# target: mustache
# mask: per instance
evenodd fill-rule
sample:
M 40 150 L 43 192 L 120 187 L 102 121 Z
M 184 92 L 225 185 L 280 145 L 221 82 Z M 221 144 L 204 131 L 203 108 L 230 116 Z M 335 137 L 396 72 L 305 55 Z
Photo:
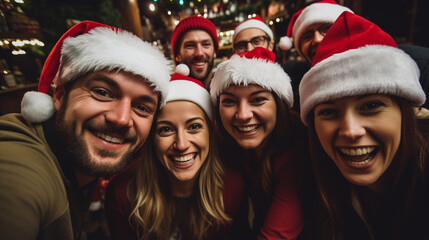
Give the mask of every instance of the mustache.
M 130 128 L 126 127 L 117 127 L 116 125 L 107 123 L 102 125 L 98 124 L 94 124 L 89 122 L 83 123 L 83 127 L 91 130 L 92 131 L 96 131 L 104 133 L 108 135 L 119 136 L 128 140 L 129 141 L 135 142 L 137 139 L 137 135 L 136 133 L 131 131 Z

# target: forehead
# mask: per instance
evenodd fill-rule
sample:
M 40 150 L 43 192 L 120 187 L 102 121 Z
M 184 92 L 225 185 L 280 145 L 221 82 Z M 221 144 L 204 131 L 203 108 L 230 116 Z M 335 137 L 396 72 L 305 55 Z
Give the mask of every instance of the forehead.
M 213 41 L 211 37 L 206 31 L 197 29 L 195 30 L 191 30 L 185 33 L 182 38 L 182 44 L 186 42 L 192 41 L 195 42 L 209 41 L 212 43 Z
M 264 31 L 258 28 L 248 28 L 244 30 L 243 30 L 237 34 L 237 35 L 235 38 L 234 43 L 236 43 L 240 41 L 246 40 L 247 41 L 254 37 L 259 36 L 265 36 L 266 34 Z
M 196 104 L 193 102 L 185 100 L 178 100 L 174 101 L 171 101 L 166 103 L 160 111 L 158 116 L 157 121 L 165 120 L 172 121 L 178 121 L 182 120 L 185 121 L 188 119 L 198 117 L 204 119 L 205 119 L 205 115 L 203 110 Z

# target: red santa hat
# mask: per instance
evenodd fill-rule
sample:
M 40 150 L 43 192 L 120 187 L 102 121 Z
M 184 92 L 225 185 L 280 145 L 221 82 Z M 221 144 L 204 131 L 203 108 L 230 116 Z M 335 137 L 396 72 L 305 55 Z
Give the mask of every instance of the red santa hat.
M 184 64 L 179 64 L 176 68 L 176 73 L 171 75 L 171 80 L 169 86 L 169 91 L 166 97 L 166 102 L 182 100 L 189 101 L 194 103 L 198 105 L 207 115 L 211 122 L 213 119 L 213 109 L 209 92 L 205 88 L 203 84 L 199 81 L 193 78 L 187 76 L 189 73 L 189 68 Z
M 292 17 L 288 26 L 287 32 L 286 36 L 281 38 L 279 42 L 279 47 L 283 50 L 289 50 L 292 46 L 292 42 L 290 38 L 293 38 L 293 42 L 297 50 L 301 55 L 301 52 L 299 44 L 299 40 L 308 27 L 314 24 L 319 23 L 334 23 L 340 14 L 345 11 L 353 12 L 352 10 L 346 7 L 339 5 L 336 1 L 332 0 L 323 0 L 312 4 L 306 7 L 295 13 Z
M 265 23 L 259 15 L 255 15 L 257 16 L 250 18 L 243 22 L 239 24 L 235 27 L 233 37 L 233 41 L 234 41 L 237 35 L 242 31 L 249 28 L 256 28 L 261 30 L 265 32 L 270 38 L 270 40 L 274 40 L 274 36 L 272 31 Z
M 210 85 L 210 93 L 212 100 L 215 105 L 217 104 L 217 100 L 222 91 L 232 85 L 246 86 L 252 84 L 258 85 L 277 94 L 281 99 L 285 100 L 291 108 L 293 104 L 293 94 L 289 76 L 285 73 L 283 69 L 279 64 L 275 62 L 275 54 L 271 51 L 265 48 L 257 47 L 248 52 L 237 53 L 231 56 L 230 59 L 223 62 L 215 69 L 215 73 Z
M 171 40 L 170 40 L 173 53 L 175 58 L 178 55 L 183 35 L 187 32 L 191 30 L 201 30 L 205 31 L 210 35 L 212 39 L 214 44 L 215 50 L 217 52 L 219 48 L 219 44 L 216 27 L 211 21 L 203 17 L 199 16 L 190 16 L 181 20 L 178 24 L 174 29 L 171 36 Z
M 393 38 L 383 31 L 375 24 L 357 15 L 345 11 L 339 17 L 319 45 L 314 59 L 312 68 L 304 75 L 299 87 L 301 114 L 301 120 L 308 126 L 308 116 L 315 106 L 324 102 L 344 97 L 368 94 L 385 94 L 399 97 L 408 100 L 416 106 L 423 104 L 426 98 L 419 81 L 420 72 L 418 67 L 411 57 L 398 48 Z
M 170 77 L 171 62 L 166 59 L 161 51 L 129 32 L 110 26 L 90 21 L 83 21 L 70 28 L 59 40 L 50 53 L 43 67 L 39 83 L 38 92 L 27 92 L 24 96 L 21 105 L 22 116 L 30 122 L 41 122 L 45 121 L 51 117 L 55 111 L 52 99 L 47 93 L 51 84 L 59 86 L 76 79 L 88 73 L 103 70 L 119 70 L 135 74 L 146 79 L 154 89 L 154 91 L 161 93 L 161 106 L 163 103 L 163 99 L 168 90 L 168 84 Z

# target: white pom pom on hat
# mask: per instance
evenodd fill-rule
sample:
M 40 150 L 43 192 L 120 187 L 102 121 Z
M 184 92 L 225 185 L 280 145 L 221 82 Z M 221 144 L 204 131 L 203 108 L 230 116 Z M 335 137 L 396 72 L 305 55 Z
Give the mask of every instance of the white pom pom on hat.
M 190 71 L 189 67 L 185 64 L 178 64 L 176 67 L 176 73 L 186 76 L 189 76 Z
M 280 38 L 279 45 L 280 49 L 285 50 L 283 51 L 289 50 L 291 49 L 293 44 L 290 38 L 286 36 Z
M 164 102 L 164 97 L 168 91 L 168 83 L 170 78 L 171 62 L 165 58 L 162 52 L 155 47 L 132 34 L 121 29 L 90 21 L 83 21 L 70 28 L 59 40 L 50 53 L 44 65 L 40 78 L 38 89 L 38 94 L 25 94 L 21 104 L 22 108 L 22 113 L 25 119 L 31 122 L 43 122 L 50 118 L 54 113 L 53 104 L 45 100 L 49 98 L 44 97 L 52 84 L 59 86 L 76 79 L 88 73 L 103 70 L 120 70 L 132 73 L 145 78 L 154 89 L 156 91 L 161 93 L 161 106 Z M 39 97 L 45 99 L 41 101 L 35 100 Z

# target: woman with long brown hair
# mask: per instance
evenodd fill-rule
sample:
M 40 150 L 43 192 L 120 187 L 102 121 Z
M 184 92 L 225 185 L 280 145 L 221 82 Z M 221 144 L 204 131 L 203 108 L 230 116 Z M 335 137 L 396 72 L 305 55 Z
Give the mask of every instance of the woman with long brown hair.
M 314 212 L 314 222 L 307 224 L 306 236 L 310 239 L 426 239 L 428 235 L 429 215 L 428 167 L 427 163 L 429 150 L 429 121 L 423 110 L 415 107 L 424 103 L 426 98 L 419 81 L 419 71 L 415 62 L 406 54 L 398 48 L 394 40 L 377 26 L 363 18 L 345 11 L 336 21 L 319 45 L 312 67 L 305 75 L 300 85 L 301 107 L 301 119 L 309 127 L 312 164 L 319 189 L 321 202 L 320 208 Z
M 216 70 L 210 86 L 211 99 L 215 104 L 220 133 L 220 150 L 223 159 L 226 163 L 242 173 L 245 179 L 247 193 L 252 203 L 254 215 L 253 228 L 255 238 L 264 239 L 295 239 L 299 234 L 302 227 L 302 214 L 300 194 L 300 164 L 305 160 L 305 154 L 299 150 L 306 146 L 304 141 L 306 134 L 302 131 L 297 114 L 290 110 L 293 103 L 293 96 L 290 79 L 279 64 L 275 63 L 275 56 L 273 52 L 260 46 L 250 51 L 235 54 L 228 60 L 220 64 Z
M 138 161 L 129 169 L 116 177 L 109 183 L 107 204 L 109 225 L 114 239 L 213 239 L 226 238 L 236 211 L 239 207 L 240 200 L 234 197 L 240 197 L 242 189 L 241 178 L 229 171 L 225 171 L 218 155 L 214 137 L 214 129 L 212 123 L 213 113 L 209 94 L 200 81 L 178 74 L 174 74 L 170 83 L 170 87 L 166 102 L 154 120 L 154 127 Z M 224 199 L 223 191 L 229 191 L 235 194 Z

